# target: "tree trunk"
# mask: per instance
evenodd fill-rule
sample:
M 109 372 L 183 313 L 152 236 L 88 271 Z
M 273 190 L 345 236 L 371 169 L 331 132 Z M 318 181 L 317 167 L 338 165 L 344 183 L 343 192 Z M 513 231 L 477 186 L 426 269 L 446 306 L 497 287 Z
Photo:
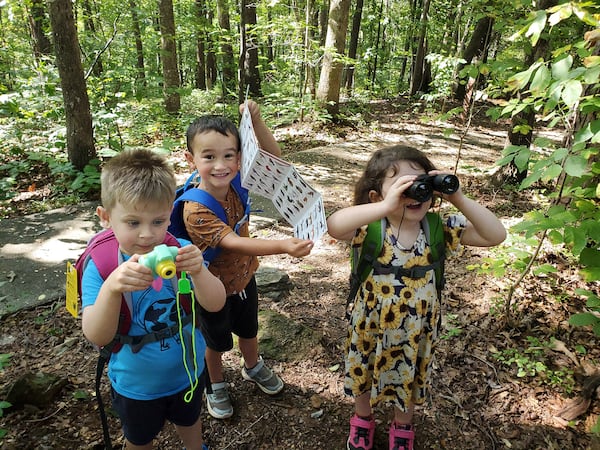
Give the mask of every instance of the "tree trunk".
M 50 28 L 46 12 L 44 0 L 31 0 L 30 16 L 29 16 L 33 42 L 33 48 L 34 56 L 38 59 L 44 56 L 50 56 L 52 53 L 52 44 L 47 34 Z
M 273 34 L 271 31 L 268 35 L 266 40 L 267 42 L 266 54 L 267 56 L 268 67 L 273 67 L 274 59 L 275 59 L 274 55 L 274 51 Z M 271 23 L 272 19 L 272 13 L 270 7 L 267 11 L 267 23 Z M 307 0 L 309 2 L 313 0 Z
M 180 87 L 180 81 L 177 62 L 177 54 L 175 38 L 175 26 L 172 0 L 160 0 L 159 5 L 159 12 L 160 16 L 159 20 L 161 35 L 161 56 L 163 72 L 165 107 L 167 112 L 172 114 L 177 113 L 180 109 L 180 95 L 178 91 Z
M 145 75 L 145 67 L 143 49 L 143 41 L 142 41 L 140 24 L 137 12 L 137 6 L 135 0 L 129 0 L 129 7 L 132 20 L 132 24 L 136 48 L 137 61 L 136 62 L 136 79 L 140 81 L 143 86 L 146 86 Z
M 93 11 L 91 6 L 88 0 L 83 0 L 82 5 L 84 12 L 84 16 L 83 20 L 84 26 L 84 30 L 89 32 L 94 38 L 96 34 L 96 29 L 95 24 L 93 18 Z M 91 58 L 92 64 L 91 70 L 94 75 L 98 77 L 103 73 L 103 66 L 101 58 L 99 54 L 101 52 L 97 49 L 95 49 L 93 58 Z
M 319 43 L 321 47 L 325 47 L 326 38 L 328 31 L 329 11 L 330 13 L 331 5 L 330 0 L 326 0 L 322 2 L 318 18 L 319 22 L 319 31 L 320 29 L 319 38 Z
M 458 73 L 467 65 L 471 64 L 474 58 L 483 58 L 487 51 L 489 45 L 494 23 L 494 19 L 489 16 L 483 16 L 477 23 L 472 36 L 462 56 L 465 62 L 460 64 L 456 73 Z M 454 96 L 457 101 L 464 101 L 466 94 L 466 85 L 461 83 L 457 83 Z
M 450 41 L 448 44 L 453 46 L 452 52 L 448 52 L 449 55 L 457 55 L 462 52 L 463 38 L 463 34 L 461 31 L 461 24 L 463 23 L 464 9 L 464 5 L 462 0 L 458 0 L 455 8 L 454 9 L 454 15 L 453 20 L 454 26 L 452 27 Z M 469 18 L 466 23 L 470 23 Z
M 532 107 L 528 107 L 512 117 L 510 128 L 508 132 L 507 138 L 511 145 L 522 146 L 530 148 L 533 138 L 533 134 L 535 127 L 535 112 Z M 542 35 L 530 53 L 525 56 L 524 67 L 530 66 L 539 59 L 546 59 L 550 52 L 550 44 L 548 40 L 544 38 L 544 33 Z M 518 185 L 526 178 L 528 173 L 527 169 L 523 170 L 519 170 L 514 162 L 508 165 L 503 167 L 500 172 L 504 183 Z M 557 4 L 557 0 L 542 0 L 538 6 L 541 9 L 547 9 Z M 515 131 L 515 127 L 523 125 L 527 127 L 527 132 L 523 133 L 519 131 Z M 521 91 L 517 95 L 522 96 Z
M 230 27 L 230 21 L 227 0 L 217 0 L 217 7 L 218 19 L 222 32 L 221 40 L 222 60 L 222 84 L 223 96 L 224 98 L 237 96 L 235 88 L 236 84 L 235 65 L 235 60 L 233 54 L 233 49 L 231 44 Z
M 348 57 L 355 61 L 357 56 L 358 42 L 361 20 L 362 20 L 363 0 L 357 0 L 357 2 L 353 16 L 351 31 L 348 54 Z M 346 67 L 345 84 L 348 96 L 352 96 L 352 91 L 354 78 L 355 62 L 353 62 Z
M 369 71 L 369 77 L 371 84 L 371 89 L 374 89 L 376 77 L 378 60 L 378 56 L 380 49 L 382 21 L 385 20 L 383 16 L 383 8 L 384 4 L 383 0 L 381 0 L 377 17 L 377 30 L 375 42 L 373 51 L 374 55 L 373 61 Z
M 408 31 L 406 35 L 404 46 L 404 55 L 413 55 L 413 44 L 415 40 L 414 36 L 415 34 L 415 29 L 414 25 L 417 21 L 417 0 L 410 0 L 410 17 Z M 407 68 L 409 59 L 408 56 L 402 56 L 402 61 L 400 73 L 398 81 L 398 90 L 401 91 L 403 90 L 405 75 L 406 77 Z M 411 69 L 414 58 L 410 57 L 411 64 Z
M 316 99 L 316 91 L 317 79 L 319 71 L 319 63 L 315 64 L 309 63 L 307 69 L 307 79 L 306 83 L 309 91 L 311 95 L 312 100 Z M 312 16 L 310 20 L 310 24 L 311 42 L 314 38 L 313 30 L 319 30 L 320 10 L 322 13 L 322 9 L 315 8 L 313 2 L 313 12 Z M 321 39 L 320 34 L 317 38 Z
M 313 38 L 313 34 L 311 26 L 311 22 L 314 14 L 314 0 L 307 0 L 305 5 L 304 18 L 305 25 L 304 30 L 303 53 L 303 58 L 299 82 L 299 97 L 301 100 L 301 105 L 303 106 L 302 98 L 307 91 L 308 83 L 310 78 L 309 73 L 311 65 L 310 61 L 311 55 L 311 45 Z M 300 121 L 303 121 L 303 107 L 300 112 Z
M 335 119 L 339 112 L 339 101 L 341 82 L 341 76 L 343 65 L 339 58 L 339 56 L 344 54 L 345 42 L 347 31 L 349 14 L 350 0 L 332 0 L 329 13 L 328 30 L 325 45 L 325 49 L 322 68 L 317 93 L 317 99 Z
M 253 1 L 249 2 L 245 0 L 241 0 L 243 14 L 242 14 L 241 26 L 244 39 L 241 40 L 244 53 L 243 58 L 243 65 L 240 60 L 240 65 L 243 75 L 244 83 L 240 82 L 240 86 L 248 86 L 250 94 L 256 97 L 262 96 L 261 89 L 261 79 L 259 70 L 258 51 L 258 46 L 256 32 L 257 17 L 256 12 L 256 3 Z
M 213 41 L 209 32 L 210 31 L 207 27 L 206 40 L 206 45 L 207 49 L 206 58 L 206 70 L 207 88 L 212 88 L 217 81 L 218 77 L 217 58 L 213 46 Z M 213 23 L 214 16 L 211 10 L 207 10 L 207 25 Z
M 93 135 L 92 120 L 84 75 L 72 7 L 71 0 L 50 0 L 49 9 L 56 56 L 56 62 L 60 78 L 65 110 L 67 151 L 69 160 L 77 170 L 82 171 L 89 162 L 96 157 Z
M 420 28 L 417 45 L 417 50 L 414 64 L 412 68 L 412 72 L 410 90 L 410 96 L 415 95 L 418 91 L 425 92 L 429 91 L 430 76 L 427 76 L 427 68 L 425 62 L 425 55 L 427 47 L 428 12 L 430 5 L 430 0 L 424 0 L 420 22 L 419 24 Z
M 247 38 L 246 18 L 245 11 L 247 4 L 247 0 L 240 0 L 240 52 L 238 62 L 238 104 L 244 102 L 245 96 L 244 88 L 245 84 L 246 73 L 245 69 L 247 53 Z
M 197 23 L 196 31 L 197 35 L 196 44 L 196 59 L 195 82 L 196 88 L 206 90 L 207 86 L 206 79 L 206 63 L 207 33 L 208 29 L 206 4 L 205 0 L 195 0 L 195 12 Z

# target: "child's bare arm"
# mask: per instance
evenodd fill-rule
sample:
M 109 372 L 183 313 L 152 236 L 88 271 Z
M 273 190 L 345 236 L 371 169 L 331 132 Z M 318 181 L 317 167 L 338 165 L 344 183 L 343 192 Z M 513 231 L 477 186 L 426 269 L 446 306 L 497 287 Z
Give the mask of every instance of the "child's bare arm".
M 247 104 L 249 109 L 252 120 L 254 131 L 259 144 L 262 149 L 276 156 L 281 156 L 281 150 L 274 136 L 263 120 L 260 113 L 260 108 L 258 104 L 252 100 L 248 100 Z M 245 103 L 240 106 L 240 112 L 244 111 Z
M 232 232 L 226 235 L 220 242 L 219 246 L 230 251 L 244 255 L 261 256 L 279 254 L 288 254 L 295 257 L 302 257 L 308 255 L 315 244 L 310 240 L 302 240 L 297 238 L 281 239 L 275 239 L 271 240 L 246 237 L 241 237 Z
M 468 221 L 467 225 L 461 236 L 461 243 L 472 246 L 487 247 L 498 245 L 504 241 L 506 237 L 506 232 L 505 228 L 498 218 L 488 209 L 474 200 L 468 198 L 459 190 L 456 194 L 442 196 L 449 201 L 464 214 Z
M 330 215 L 327 220 L 328 234 L 335 239 L 344 240 L 348 241 L 352 239 L 357 229 L 362 226 L 384 217 L 386 213 L 383 202 L 375 202 L 347 207 L 339 210 Z
M 192 280 L 196 299 L 201 306 L 208 311 L 213 312 L 219 311 L 225 305 L 226 292 L 222 282 L 205 267 L 202 252 L 194 245 L 188 245 L 179 249 L 176 261 L 178 271 L 186 271 L 190 276 Z
M 137 263 L 139 256 L 134 254 L 130 259 L 117 267 L 103 283 L 94 304 L 84 308 L 82 315 L 82 331 L 88 340 L 98 346 L 103 346 L 111 342 L 117 332 L 123 292 L 131 292 L 146 289 L 151 285 L 153 279 L 151 270 Z

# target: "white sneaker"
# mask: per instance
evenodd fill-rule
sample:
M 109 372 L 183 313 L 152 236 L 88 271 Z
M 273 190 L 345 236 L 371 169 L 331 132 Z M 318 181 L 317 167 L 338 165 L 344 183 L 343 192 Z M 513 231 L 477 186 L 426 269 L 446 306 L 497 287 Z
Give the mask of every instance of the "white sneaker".
M 208 411 L 211 416 L 217 419 L 223 419 L 231 417 L 233 414 L 233 408 L 227 389 L 227 382 L 221 382 L 219 383 L 212 383 L 211 386 L 212 393 L 208 393 L 208 389 L 205 390 L 206 400 Z

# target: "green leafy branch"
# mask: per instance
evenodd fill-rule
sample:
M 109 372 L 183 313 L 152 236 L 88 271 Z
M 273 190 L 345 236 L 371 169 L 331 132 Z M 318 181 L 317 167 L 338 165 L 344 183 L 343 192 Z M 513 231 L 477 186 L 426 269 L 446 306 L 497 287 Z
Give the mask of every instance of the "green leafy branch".
M 534 141 L 537 151 L 524 146 L 508 146 L 504 151 L 498 165 L 514 164 L 520 171 L 529 173 L 518 188 L 526 189 L 540 183 L 553 183 L 549 206 L 530 212 L 512 231 L 524 234 L 526 238 L 536 237 L 538 242 L 517 279 L 508 290 L 506 305 L 506 320 L 510 322 L 510 311 L 515 290 L 531 272 L 546 239 L 567 249 L 577 260 L 582 278 L 587 282 L 600 280 L 600 235 L 598 199 L 600 192 L 598 185 L 600 170 L 598 160 L 600 137 L 600 100 L 596 94 L 600 75 L 600 56 L 596 55 L 599 45 L 596 40 L 589 42 L 585 40 L 555 50 L 550 61 L 539 61 L 509 78 L 507 90 L 522 93 L 492 113 L 497 117 L 511 117 L 529 108 L 538 113 L 550 128 L 561 124 L 567 131 L 561 146 L 555 146 L 549 139 L 539 138 Z M 589 25 L 600 27 L 600 23 L 593 13 L 595 6 L 588 2 L 571 2 L 532 14 L 529 23 L 516 35 L 525 35 L 534 46 L 545 29 L 573 16 Z M 516 129 L 512 131 L 527 133 L 529 129 Z

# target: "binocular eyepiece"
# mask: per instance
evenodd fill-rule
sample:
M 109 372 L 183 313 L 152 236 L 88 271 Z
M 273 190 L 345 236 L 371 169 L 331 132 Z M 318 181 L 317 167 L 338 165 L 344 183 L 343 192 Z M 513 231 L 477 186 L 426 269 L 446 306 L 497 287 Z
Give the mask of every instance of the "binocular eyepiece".
M 404 193 L 404 195 L 420 202 L 425 202 L 432 198 L 434 191 L 440 192 L 444 194 L 453 194 L 459 189 L 459 179 L 454 175 L 449 174 L 431 175 L 424 174 L 417 177 L 413 183 Z

